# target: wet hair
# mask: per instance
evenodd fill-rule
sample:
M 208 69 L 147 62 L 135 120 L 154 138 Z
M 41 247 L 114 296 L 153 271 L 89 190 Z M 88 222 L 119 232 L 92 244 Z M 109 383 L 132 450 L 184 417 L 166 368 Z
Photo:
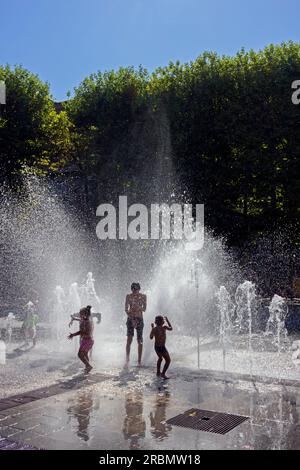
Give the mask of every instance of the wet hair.
M 155 324 L 158 326 L 162 326 L 164 322 L 164 320 L 163 316 L 159 315 L 155 317 Z
M 139 283 L 135 283 L 135 282 L 131 284 L 131 290 L 133 291 L 142 289 L 141 288 Z
M 89 305 L 88 305 L 85 310 L 86 312 L 86 314 L 89 318 L 91 315 L 91 308 L 93 308 Z
M 84 315 L 88 317 L 92 316 L 91 315 L 91 308 L 93 307 L 89 306 L 87 306 L 82 308 L 81 308 L 79 312 L 80 315 Z

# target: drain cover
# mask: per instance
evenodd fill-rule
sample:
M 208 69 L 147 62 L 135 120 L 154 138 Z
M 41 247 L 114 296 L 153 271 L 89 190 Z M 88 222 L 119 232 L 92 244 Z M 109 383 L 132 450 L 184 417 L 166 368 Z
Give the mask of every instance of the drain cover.
M 168 424 L 209 432 L 220 434 L 225 434 L 230 431 L 243 422 L 250 418 L 243 416 L 235 415 L 205 410 L 197 409 L 194 408 L 187 411 L 168 420 L 167 421 Z

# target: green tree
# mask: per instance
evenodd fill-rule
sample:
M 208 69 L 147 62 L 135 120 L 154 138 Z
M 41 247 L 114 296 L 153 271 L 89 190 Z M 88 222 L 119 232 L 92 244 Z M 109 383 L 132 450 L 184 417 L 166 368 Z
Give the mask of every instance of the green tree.
M 65 111 L 57 115 L 49 90 L 49 85 L 44 83 L 35 75 L 20 66 L 14 67 L 0 67 L 0 80 L 5 81 L 7 94 L 5 108 L 2 112 L 0 123 L 0 145 L 1 167 L 2 176 L 9 179 L 20 173 L 24 165 L 34 167 L 36 171 L 47 171 L 56 169 L 65 164 L 71 153 L 72 145 L 70 134 L 71 123 Z

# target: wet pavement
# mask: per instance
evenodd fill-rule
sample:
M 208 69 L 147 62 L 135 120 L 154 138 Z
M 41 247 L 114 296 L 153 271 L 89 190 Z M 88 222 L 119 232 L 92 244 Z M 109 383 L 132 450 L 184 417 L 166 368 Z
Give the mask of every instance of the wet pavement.
M 173 368 L 170 372 L 171 378 L 168 382 L 155 378 L 153 367 L 133 368 L 129 370 L 114 370 L 112 375 L 91 374 L 88 378 L 79 373 L 64 382 L 74 384 L 59 390 L 50 396 L 14 406 L 0 408 L 0 448 L 5 448 L 7 442 L 14 448 L 31 446 L 35 448 L 52 449 L 209 449 L 300 449 L 300 382 L 294 384 L 265 382 L 258 380 L 244 380 L 240 377 L 199 373 L 185 369 Z M 222 435 L 180 427 L 168 424 L 167 420 L 191 408 L 248 416 L 247 420 L 226 434 Z
M 78 342 L 70 342 L 66 339 L 68 331 L 67 329 L 62 341 L 40 340 L 35 348 L 21 347 L 17 342 L 7 346 L 6 365 L 0 365 L 0 399 L 25 392 L 30 393 L 33 389 L 50 386 L 59 380 L 64 381 L 80 370 L 80 363 L 77 358 Z M 253 340 L 253 349 L 250 354 L 248 350 L 248 342 L 246 338 L 241 337 L 234 340 L 234 350 L 231 346 L 224 352 L 216 338 L 201 338 L 204 342 L 200 346 L 200 368 L 206 370 L 207 375 L 211 377 L 211 370 L 215 371 L 219 374 L 224 373 L 224 377 L 237 373 L 248 379 L 251 376 L 264 377 L 272 382 L 274 377 L 282 379 L 284 383 L 291 383 L 300 381 L 300 363 L 295 363 L 292 358 L 292 353 L 289 349 L 279 354 L 270 348 L 268 344 L 260 337 Z M 98 372 L 113 373 L 120 370 L 124 363 L 124 335 L 114 330 L 111 334 L 98 331 L 93 350 L 93 365 Z M 168 347 L 172 360 L 172 367 L 189 369 L 192 373 L 197 370 L 197 340 L 192 337 L 173 335 Z M 157 361 L 152 342 L 145 337 L 144 350 L 144 365 L 151 366 Z M 136 348 L 133 344 L 132 353 L 132 360 L 136 362 Z

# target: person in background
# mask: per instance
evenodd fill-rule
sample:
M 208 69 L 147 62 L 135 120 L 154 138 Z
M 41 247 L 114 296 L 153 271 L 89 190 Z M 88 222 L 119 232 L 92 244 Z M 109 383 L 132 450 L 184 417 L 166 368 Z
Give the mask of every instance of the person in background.
M 36 347 L 37 335 L 37 325 L 39 320 L 39 316 L 36 312 L 36 307 L 34 303 L 30 301 L 25 305 L 26 309 L 25 318 L 22 327 L 22 329 L 24 333 L 26 343 L 28 346 L 31 341 L 32 343 L 32 347 Z

